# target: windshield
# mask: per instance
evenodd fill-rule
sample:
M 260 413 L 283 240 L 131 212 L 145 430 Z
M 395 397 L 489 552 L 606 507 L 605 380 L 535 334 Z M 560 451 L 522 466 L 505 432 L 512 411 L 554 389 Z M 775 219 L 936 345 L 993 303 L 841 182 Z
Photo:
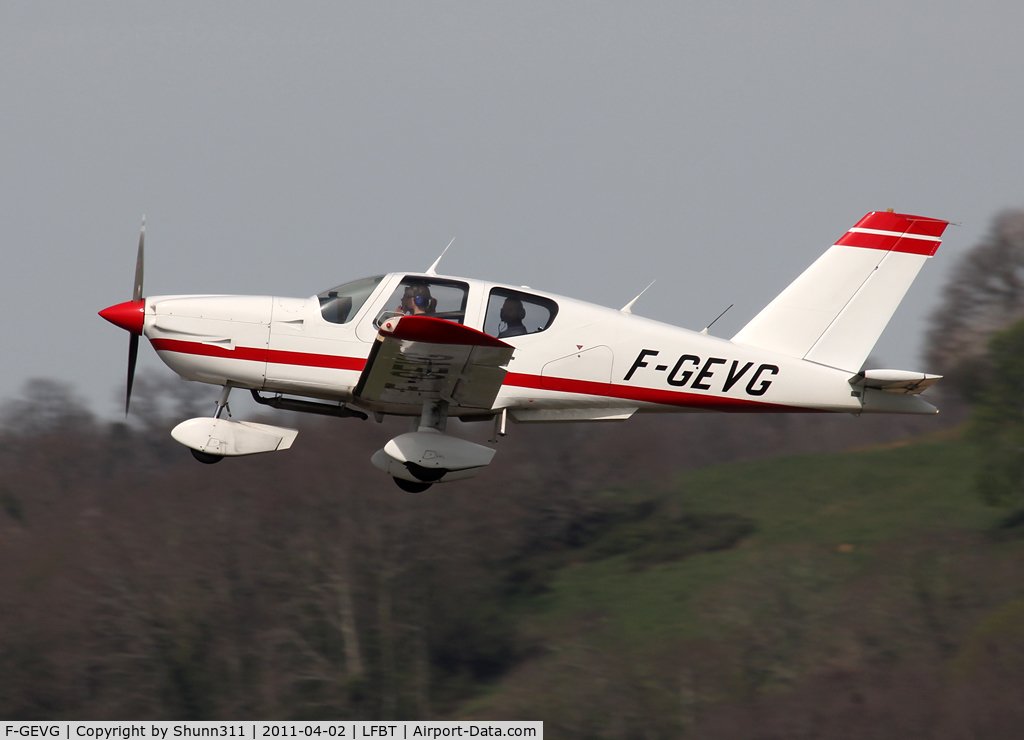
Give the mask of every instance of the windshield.
M 345 324 L 352 320 L 383 278 L 383 275 L 363 279 L 342 285 L 324 292 L 318 295 L 323 318 L 329 322 L 339 324 Z

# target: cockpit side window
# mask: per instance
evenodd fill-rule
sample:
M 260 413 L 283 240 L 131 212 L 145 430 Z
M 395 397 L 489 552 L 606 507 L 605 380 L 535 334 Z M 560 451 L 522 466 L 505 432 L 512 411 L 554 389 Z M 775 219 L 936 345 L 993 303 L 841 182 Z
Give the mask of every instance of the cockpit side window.
M 379 326 L 382 320 L 395 316 L 412 315 L 425 315 L 464 324 L 468 294 L 468 284 L 457 281 L 423 277 L 410 276 L 403 279 L 376 318 L 376 322 Z
M 483 332 L 501 339 L 542 332 L 551 326 L 558 311 L 558 305 L 551 299 L 505 288 L 493 288 L 489 296 Z
M 322 316 L 326 321 L 337 324 L 345 324 L 351 321 L 382 280 L 384 275 L 367 278 L 342 285 L 322 293 L 318 295 Z

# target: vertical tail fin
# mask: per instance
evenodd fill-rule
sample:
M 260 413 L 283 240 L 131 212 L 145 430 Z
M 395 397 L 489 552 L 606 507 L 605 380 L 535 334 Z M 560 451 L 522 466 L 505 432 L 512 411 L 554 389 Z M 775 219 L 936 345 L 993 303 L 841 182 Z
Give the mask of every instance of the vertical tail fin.
M 947 221 L 889 212 L 871 212 L 864 217 L 731 339 L 735 342 L 854 372 L 858 371 L 926 260 L 937 252 Z

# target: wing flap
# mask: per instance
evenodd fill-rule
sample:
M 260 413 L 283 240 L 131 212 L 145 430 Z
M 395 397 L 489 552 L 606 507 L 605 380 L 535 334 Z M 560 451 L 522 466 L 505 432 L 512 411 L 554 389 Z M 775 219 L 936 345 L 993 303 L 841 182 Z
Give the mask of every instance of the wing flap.
M 423 316 L 406 316 L 387 320 L 382 325 L 354 393 L 361 400 L 377 404 L 419 406 L 428 401 L 443 400 L 455 407 L 478 409 L 490 409 L 506 375 L 506 366 L 512 356 L 514 347 L 476 330 L 438 318 Z

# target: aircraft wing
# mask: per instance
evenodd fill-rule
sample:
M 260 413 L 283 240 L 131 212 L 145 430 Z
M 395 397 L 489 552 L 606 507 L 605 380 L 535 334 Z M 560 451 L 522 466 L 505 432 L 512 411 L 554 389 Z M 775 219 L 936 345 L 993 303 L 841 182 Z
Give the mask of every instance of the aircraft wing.
M 479 409 L 490 409 L 506 375 L 506 366 L 515 350 L 512 346 L 479 331 L 442 319 L 426 316 L 405 316 L 386 320 L 381 326 L 357 385 L 353 393 L 357 399 L 383 404 L 420 405 L 426 401 L 443 400 L 454 406 Z

